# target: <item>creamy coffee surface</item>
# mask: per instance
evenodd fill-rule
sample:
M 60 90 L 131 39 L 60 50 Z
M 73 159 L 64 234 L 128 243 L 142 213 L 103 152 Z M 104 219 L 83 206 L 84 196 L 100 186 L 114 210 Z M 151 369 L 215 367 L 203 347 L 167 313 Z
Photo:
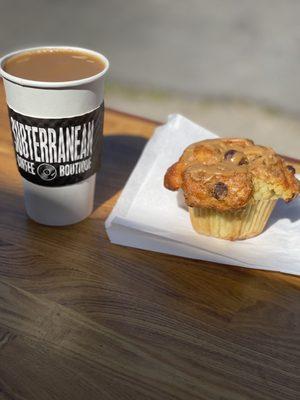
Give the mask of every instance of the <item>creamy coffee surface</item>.
M 105 63 L 97 56 L 81 50 L 57 48 L 45 48 L 20 53 L 13 56 L 6 61 L 3 68 L 7 73 L 20 78 L 36 81 L 51 82 L 63 82 L 84 79 L 96 75 L 105 69 Z

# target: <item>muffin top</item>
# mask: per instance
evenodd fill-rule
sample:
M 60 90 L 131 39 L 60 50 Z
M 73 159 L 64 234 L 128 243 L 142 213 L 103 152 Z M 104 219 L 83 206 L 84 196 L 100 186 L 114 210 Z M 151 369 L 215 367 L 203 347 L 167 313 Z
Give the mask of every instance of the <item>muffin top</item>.
M 182 188 L 187 205 L 191 207 L 203 207 L 215 209 L 219 211 L 233 210 L 241 208 L 254 201 L 276 199 L 281 198 L 288 202 L 296 197 L 300 190 L 300 182 L 294 177 L 295 171 L 294 166 L 288 165 L 272 148 L 256 145 L 252 140 L 235 138 L 221 138 L 197 142 L 187 147 L 178 161 L 167 170 L 164 180 L 165 187 L 173 191 Z

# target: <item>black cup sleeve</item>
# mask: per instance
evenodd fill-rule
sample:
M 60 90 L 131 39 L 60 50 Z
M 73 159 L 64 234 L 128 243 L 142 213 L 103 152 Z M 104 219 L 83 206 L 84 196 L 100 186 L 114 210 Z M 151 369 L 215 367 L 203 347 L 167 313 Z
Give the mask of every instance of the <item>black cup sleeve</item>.
M 20 174 L 27 180 L 33 183 L 44 186 L 63 186 L 77 183 L 90 177 L 99 170 L 101 162 L 101 154 L 103 131 L 104 103 L 102 103 L 100 107 L 90 112 L 83 115 L 60 119 L 50 118 L 52 119 L 37 118 L 21 114 L 8 107 L 9 116 L 17 164 Z

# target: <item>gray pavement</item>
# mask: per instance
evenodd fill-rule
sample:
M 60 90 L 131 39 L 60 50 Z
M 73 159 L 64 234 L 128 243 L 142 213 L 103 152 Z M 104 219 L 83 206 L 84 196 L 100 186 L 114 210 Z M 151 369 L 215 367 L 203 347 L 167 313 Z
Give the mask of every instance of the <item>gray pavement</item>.
M 163 122 L 166 120 L 167 115 L 175 112 L 180 113 L 221 136 L 245 137 L 253 139 L 257 143 L 268 146 L 272 146 L 277 152 L 288 155 L 292 157 L 300 159 L 300 120 L 298 117 L 280 112 L 276 110 L 253 103 L 230 100 L 192 100 L 176 95 L 164 94 L 160 92 L 154 92 L 135 90 L 117 85 L 117 87 L 108 87 L 106 99 L 106 104 L 111 107 L 157 120 Z
M 129 84 L 135 87 L 158 89 L 187 94 L 197 99 L 212 98 L 249 99 L 260 103 L 278 107 L 291 112 L 300 113 L 299 67 L 300 63 L 300 25 L 299 21 L 300 9 L 300 1 L 295 0 L 107 0 L 0 0 L 0 52 L 4 52 L 17 48 L 38 44 L 62 44 L 67 43 L 95 48 L 106 53 L 111 60 L 111 79 L 116 82 Z
M 106 54 L 111 62 L 107 94 L 107 104 L 127 111 L 164 121 L 168 113 L 181 112 L 201 124 L 223 135 L 252 137 L 262 144 L 271 144 L 279 151 L 300 158 L 300 87 L 299 83 L 300 49 L 300 0 L 62 0 L 0 0 L 0 54 L 23 47 L 44 44 L 72 44 L 96 49 Z

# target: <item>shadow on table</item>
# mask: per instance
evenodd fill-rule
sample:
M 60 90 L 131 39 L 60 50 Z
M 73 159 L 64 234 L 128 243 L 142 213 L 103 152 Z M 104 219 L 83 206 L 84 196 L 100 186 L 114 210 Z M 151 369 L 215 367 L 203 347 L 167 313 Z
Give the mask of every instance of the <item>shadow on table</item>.
M 102 204 L 109 199 L 123 188 L 138 160 L 142 152 L 147 141 L 148 140 L 140 136 L 135 136 L 118 134 L 114 135 L 105 136 L 103 140 L 102 165 L 100 170 L 97 176 L 95 194 L 95 208 L 98 208 Z
M 95 193 L 95 208 L 97 208 L 121 190 L 122 190 L 125 184 L 137 162 L 142 152 L 147 141 L 145 138 L 138 136 L 122 135 L 118 135 L 104 136 L 102 158 L 102 167 L 97 175 Z M 8 187 L 1 190 L 0 205 L 3 223 L 6 221 L 10 224 L 14 219 L 14 223 L 25 224 L 27 229 L 34 232 L 39 225 L 33 222 L 27 217 L 24 206 L 24 202 L 23 191 L 16 193 Z M 57 231 L 53 227 L 52 232 Z

